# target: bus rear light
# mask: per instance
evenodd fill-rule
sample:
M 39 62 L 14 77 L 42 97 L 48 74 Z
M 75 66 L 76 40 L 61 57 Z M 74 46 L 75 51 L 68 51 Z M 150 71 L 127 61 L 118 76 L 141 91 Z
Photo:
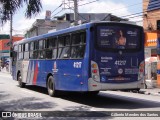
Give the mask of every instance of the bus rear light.
M 93 69 L 95 70 L 92 70 L 92 73 L 96 74 L 97 73 L 97 69 Z
M 92 61 L 91 62 L 91 73 L 92 79 L 96 81 L 100 81 L 99 71 L 98 64 L 96 62 Z
M 142 69 L 140 69 L 140 72 L 143 73 L 145 71 Z
M 94 85 L 91 86 L 96 87 L 98 86 L 94 84 Z
M 144 76 L 145 66 L 144 61 L 140 63 L 139 67 L 138 80 L 144 80 Z
M 143 73 L 144 71 L 145 66 L 143 62 L 142 62 L 139 67 L 139 72 Z

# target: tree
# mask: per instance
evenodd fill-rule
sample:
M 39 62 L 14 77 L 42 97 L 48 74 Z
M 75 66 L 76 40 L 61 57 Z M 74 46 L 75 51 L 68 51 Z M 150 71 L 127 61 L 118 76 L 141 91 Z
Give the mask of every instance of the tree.
M 41 0 L 0 0 L 1 9 L 0 10 L 1 17 L 0 19 L 2 23 L 4 23 L 8 20 L 10 19 L 12 13 L 13 16 L 18 10 L 18 9 L 24 6 L 25 4 L 26 6 L 25 16 L 28 18 L 30 18 L 34 15 L 36 15 L 41 12 L 42 7 Z

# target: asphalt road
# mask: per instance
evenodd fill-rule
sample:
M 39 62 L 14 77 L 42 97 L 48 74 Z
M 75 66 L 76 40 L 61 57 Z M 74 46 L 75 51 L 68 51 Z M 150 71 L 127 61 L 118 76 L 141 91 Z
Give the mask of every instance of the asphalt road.
M 75 111 L 127 111 L 160 111 L 160 96 L 147 95 L 135 93 L 126 92 L 114 91 L 106 91 L 100 92 L 98 96 L 92 97 L 87 96 L 83 94 L 75 93 L 65 93 L 65 95 L 57 97 L 52 97 L 48 96 L 47 91 L 45 88 L 33 86 L 27 86 L 26 88 L 22 88 L 18 87 L 18 85 L 17 81 L 12 80 L 11 76 L 8 74 L 4 73 L 0 73 L 0 111 Z M 147 117 L 147 119 L 151 119 L 151 117 Z M 115 117 L 111 117 L 110 119 L 111 119 Z M 126 119 L 128 118 L 123 118 Z

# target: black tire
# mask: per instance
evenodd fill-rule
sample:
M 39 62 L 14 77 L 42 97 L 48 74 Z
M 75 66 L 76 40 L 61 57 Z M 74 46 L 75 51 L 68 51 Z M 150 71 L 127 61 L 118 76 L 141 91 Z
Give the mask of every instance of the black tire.
M 25 87 L 25 83 L 22 82 L 22 77 L 20 72 L 18 75 L 18 79 L 17 77 L 19 87 L 24 88 Z
M 147 89 L 147 84 L 145 82 L 144 89 Z
M 140 88 L 138 88 L 137 91 L 138 94 L 140 92 Z
M 132 90 L 133 93 L 139 93 L 140 89 L 139 87 L 138 89 Z
M 47 82 L 47 87 L 48 93 L 51 97 L 56 96 L 57 96 L 57 91 L 55 89 L 55 82 L 53 76 L 49 76 Z

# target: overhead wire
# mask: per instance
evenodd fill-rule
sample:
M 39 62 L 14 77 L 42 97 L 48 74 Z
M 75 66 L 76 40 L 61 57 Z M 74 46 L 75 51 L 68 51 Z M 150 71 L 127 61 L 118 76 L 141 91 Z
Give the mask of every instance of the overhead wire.
M 79 6 L 81 6 L 93 3 L 98 1 L 100 0 L 96 0 L 86 3 L 78 5 Z
M 119 16 L 122 17 L 126 17 L 139 14 L 145 13 L 150 11 L 146 9 L 143 10 L 145 11 L 140 12 L 127 15 L 123 16 Z M 148 2 L 148 0 L 147 0 L 144 2 Z M 154 4 L 152 5 L 154 5 L 158 4 L 156 3 Z
M 54 18 L 54 16 L 55 16 L 62 12 L 63 11 L 65 10 L 63 9 L 62 9 L 51 17 Z
M 51 12 L 51 14 L 54 12 L 64 4 L 62 2 L 58 7 Z
M 138 3 L 126 6 L 126 7 L 120 8 L 118 8 L 110 11 L 113 11 L 126 8 L 127 7 L 130 7 L 138 5 L 142 3 L 141 1 L 140 3 Z M 86 3 L 78 5 L 79 6 L 81 6 L 93 3 L 98 1 L 100 0 L 96 0 Z M 140 13 L 128 14 L 130 15 L 120 16 L 121 17 L 126 17 L 138 14 L 141 14 L 143 12 L 138 12 Z M 64 3 L 60 4 L 53 12 L 52 10 L 52 13 L 62 6 Z M 58 12 L 51 17 L 54 18 L 54 16 L 58 14 L 64 10 L 62 10 Z M 67 9 L 72 9 L 73 11 L 73 7 L 68 6 L 68 4 L 66 4 L 69 8 Z M 109 15 L 105 16 L 105 18 L 102 19 L 102 20 L 106 18 L 108 16 Z M 144 1 L 146 2 L 149 0 Z M 81 17 L 82 17 L 82 16 L 81 15 Z M 83 18 L 84 20 L 84 17 Z M 86 20 L 86 19 L 85 18 L 85 20 Z
M 128 17 L 129 19 L 128 15 L 129 16 L 133 17 L 133 15 L 141 14 L 145 12 L 149 12 L 147 10 L 146 11 L 140 12 L 135 13 L 121 16 L 120 17 L 125 19 L 127 19 L 123 17 Z M 119 10 L 124 8 L 129 7 L 135 6 L 141 4 L 142 2 L 139 3 L 130 5 L 129 5 L 125 7 L 121 8 L 114 9 L 109 12 Z M 150 1 L 148 0 L 146 0 L 142 3 Z M 105 17 L 106 17 L 106 16 L 105 15 Z
M 78 16 L 79 16 L 85 20 L 88 21 L 88 20 L 81 15 L 77 12 Z M 70 8 L 71 7 L 67 5 L 70 9 L 74 11 L 74 9 Z

